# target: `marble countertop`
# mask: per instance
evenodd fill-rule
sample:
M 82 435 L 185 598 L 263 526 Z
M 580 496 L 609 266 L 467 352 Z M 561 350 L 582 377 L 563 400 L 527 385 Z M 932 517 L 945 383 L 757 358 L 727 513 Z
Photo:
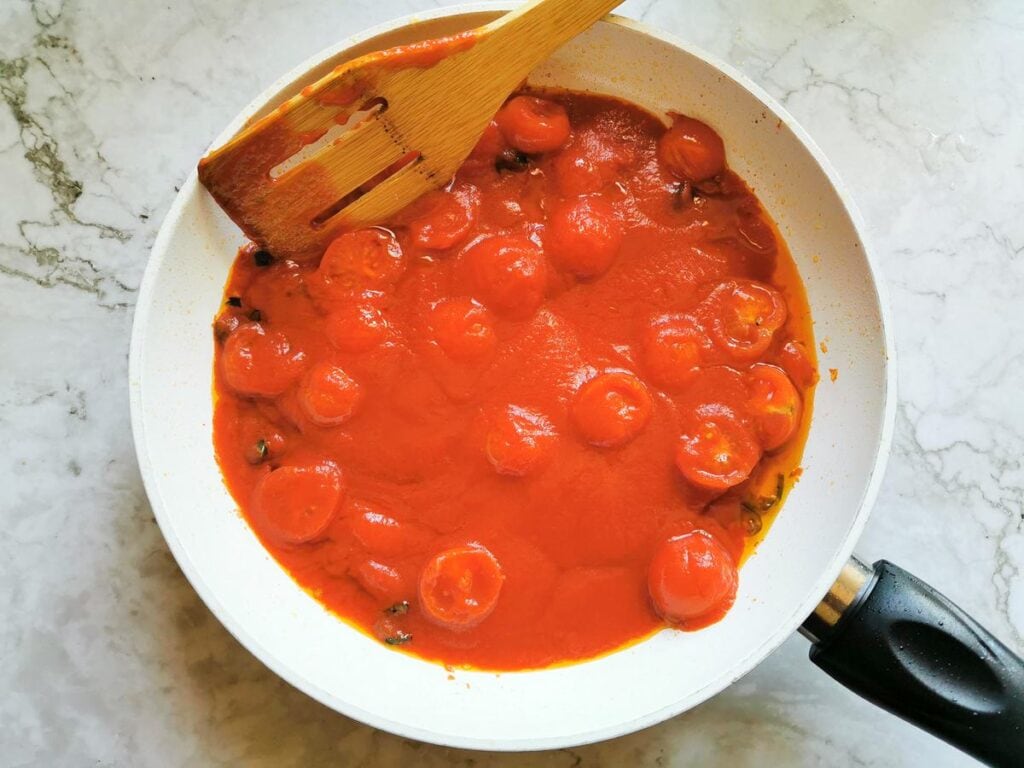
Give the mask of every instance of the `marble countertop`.
M 0 7 L 0 604 L 0 765 L 490 766 L 883 765 L 967 766 L 966 757 L 848 694 L 808 662 L 806 641 L 794 636 L 748 677 L 694 711 L 649 730 L 602 744 L 529 756 L 495 755 L 429 747 L 373 730 L 333 713 L 279 680 L 229 636 L 189 587 L 164 544 L 146 501 L 133 452 L 127 406 L 127 351 L 133 304 L 150 247 L 177 188 L 210 140 L 244 103 L 280 74 L 350 32 L 431 5 L 428 0 L 191 0 L 15 0 Z M 1014 647 L 1024 648 L 1024 334 L 1019 332 L 1024 280 L 1024 6 L 1014 0 L 909 0 L 905 2 L 814 0 L 770 4 L 751 0 L 626 0 L 621 11 L 677 34 L 736 65 L 783 102 L 825 150 L 862 208 L 892 298 L 901 390 L 895 449 L 880 498 L 859 548 L 862 558 L 890 558 L 944 590 Z

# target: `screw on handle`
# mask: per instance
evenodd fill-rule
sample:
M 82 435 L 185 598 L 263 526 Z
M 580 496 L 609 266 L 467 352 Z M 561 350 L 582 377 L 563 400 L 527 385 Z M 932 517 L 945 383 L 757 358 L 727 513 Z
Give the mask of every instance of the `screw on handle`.
M 819 610 L 805 622 L 804 633 L 812 639 L 811 660 L 839 682 L 870 701 L 942 739 L 990 766 L 1024 766 L 1024 661 L 948 599 L 912 575 L 882 559 L 870 570 L 861 564 L 852 575 L 847 572 L 846 605 L 836 598 L 837 589 L 830 591 L 833 609 L 840 606 L 838 614 L 832 609 Z M 859 587 L 851 597 L 849 587 L 859 582 Z

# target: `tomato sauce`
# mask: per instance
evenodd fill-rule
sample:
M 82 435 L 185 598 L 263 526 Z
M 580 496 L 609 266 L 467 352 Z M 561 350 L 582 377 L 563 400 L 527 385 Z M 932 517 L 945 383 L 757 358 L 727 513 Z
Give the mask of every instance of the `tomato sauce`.
M 438 662 L 498 670 L 534 668 L 607 653 L 667 625 L 692 631 L 720 619 L 734 600 L 740 564 L 766 530 L 798 468 L 817 375 L 808 305 L 795 265 L 755 196 L 725 164 L 725 148 L 711 126 L 676 114 L 670 127 L 637 106 L 590 93 L 523 93 L 506 104 L 449 186 L 418 200 L 386 226 L 347 233 L 332 243 L 318 263 L 292 263 L 249 244 L 237 256 L 214 328 L 216 340 L 214 442 L 225 482 L 257 536 L 294 579 L 332 612 L 389 645 Z

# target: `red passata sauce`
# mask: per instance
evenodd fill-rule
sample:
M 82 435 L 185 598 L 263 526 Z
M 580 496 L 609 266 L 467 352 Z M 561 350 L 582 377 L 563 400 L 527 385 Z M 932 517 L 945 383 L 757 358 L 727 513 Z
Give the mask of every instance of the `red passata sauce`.
M 263 544 L 297 581 L 329 609 L 388 644 L 443 663 L 507 670 L 585 659 L 640 639 L 666 624 L 692 631 L 720 619 L 734 602 L 740 564 L 779 507 L 790 476 L 796 476 L 816 373 L 808 308 L 798 274 L 783 244 L 749 188 L 727 168 L 725 147 L 711 126 L 676 114 L 670 128 L 637 106 L 597 95 L 551 91 L 516 95 L 503 107 L 450 185 L 417 201 L 386 226 L 345 233 L 331 244 L 317 264 L 294 263 L 248 245 L 238 254 L 216 324 L 214 444 L 228 486 Z

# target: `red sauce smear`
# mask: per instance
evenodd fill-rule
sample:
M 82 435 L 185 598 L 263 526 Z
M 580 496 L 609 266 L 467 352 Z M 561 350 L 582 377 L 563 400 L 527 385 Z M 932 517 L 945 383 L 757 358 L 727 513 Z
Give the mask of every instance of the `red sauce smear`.
M 517 95 L 506 104 L 448 187 L 423 197 L 386 226 L 342 234 L 316 264 L 297 264 L 248 245 L 239 252 L 226 287 L 225 304 L 214 325 L 216 340 L 214 440 L 225 481 L 257 536 L 294 579 L 330 610 L 389 645 L 441 663 L 499 670 L 534 668 L 607 653 L 667 625 L 692 631 L 722 618 L 735 599 L 740 564 L 766 530 L 798 468 L 817 374 L 807 301 L 792 259 L 752 192 L 726 165 L 725 146 L 710 125 L 676 114 L 670 128 L 636 105 L 592 94 L 549 92 Z

